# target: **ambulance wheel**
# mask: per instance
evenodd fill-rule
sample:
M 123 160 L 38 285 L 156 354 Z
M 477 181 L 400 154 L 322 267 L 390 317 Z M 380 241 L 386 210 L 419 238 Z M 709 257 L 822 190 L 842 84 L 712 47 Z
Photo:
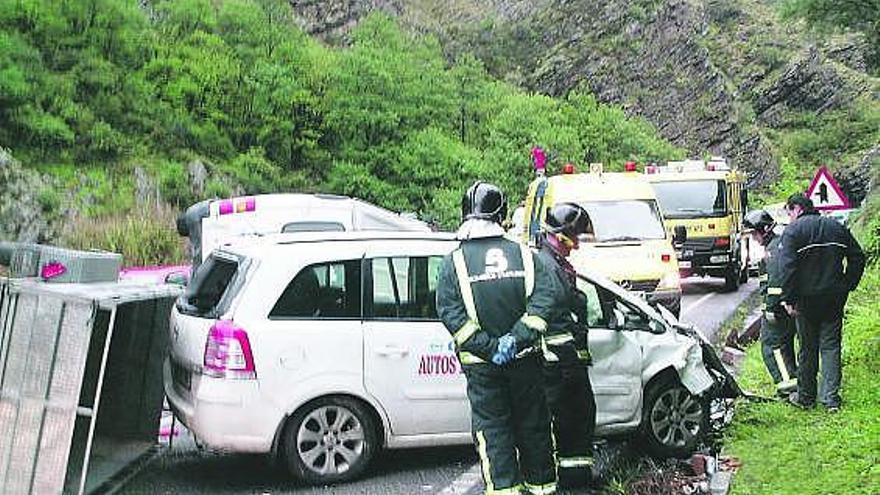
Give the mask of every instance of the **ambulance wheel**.
M 726 292 L 735 292 L 738 288 L 740 284 L 740 271 L 738 265 L 734 265 L 729 267 L 724 273 L 724 285 L 723 290 Z
M 305 405 L 292 416 L 286 427 L 283 446 L 287 469 L 293 476 L 311 484 L 330 484 L 352 480 L 361 475 L 366 469 L 379 448 L 378 431 L 373 414 L 361 403 L 348 397 L 324 397 Z
M 709 410 L 708 403 L 690 393 L 671 372 L 655 378 L 646 390 L 642 423 L 642 434 L 651 453 L 659 457 L 683 457 L 692 453 L 699 444 L 709 427 Z

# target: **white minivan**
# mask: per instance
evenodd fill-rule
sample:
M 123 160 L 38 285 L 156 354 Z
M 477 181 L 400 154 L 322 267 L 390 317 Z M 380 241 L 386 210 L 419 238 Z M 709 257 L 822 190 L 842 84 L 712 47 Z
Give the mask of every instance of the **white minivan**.
M 465 381 L 449 334 L 436 316 L 435 291 L 441 260 L 459 244 L 451 234 L 408 232 L 314 232 L 278 235 L 215 250 L 199 268 L 171 314 L 169 355 L 165 365 L 165 392 L 176 415 L 204 446 L 228 451 L 278 454 L 293 475 L 311 483 L 325 484 L 347 480 L 362 474 L 378 449 L 463 444 L 472 442 Z M 694 330 L 680 326 L 667 310 L 653 308 L 602 277 L 584 273 L 578 283 L 589 299 L 590 348 L 595 362 L 589 371 L 598 406 L 598 435 L 641 434 L 655 454 L 684 455 L 693 450 L 708 427 L 708 398 L 731 385 L 714 352 Z

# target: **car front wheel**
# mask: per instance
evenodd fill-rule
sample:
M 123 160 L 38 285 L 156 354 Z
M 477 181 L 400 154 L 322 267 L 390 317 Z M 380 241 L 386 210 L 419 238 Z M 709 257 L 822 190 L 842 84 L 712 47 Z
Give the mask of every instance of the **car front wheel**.
M 708 429 L 708 419 L 709 415 L 708 404 L 692 394 L 676 379 L 665 377 L 651 385 L 647 392 L 643 413 L 642 432 L 652 453 L 661 457 L 683 457 L 693 452 Z
M 365 471 L 379 447 L 377 429 L 372 415 L 360 402 L 346 397 L 329 397 L 316 400 L 303 407 L 292 416 L 284 435 L 284 451 L 287 467 L 292 475 L 311 484 L 331 484 L 355 479 Z

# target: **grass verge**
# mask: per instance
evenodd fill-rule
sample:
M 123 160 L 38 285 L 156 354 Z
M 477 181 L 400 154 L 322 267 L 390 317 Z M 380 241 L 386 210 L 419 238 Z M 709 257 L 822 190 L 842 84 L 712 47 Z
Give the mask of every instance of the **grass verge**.
M 880 382 L 880 307 L 876 295 L 880 287 L 880 264 L 868 268 L 859 288 L 850 296 L 843 334 L 843 408 L 838 415 L 828 414 L 821 406 L 811 411 L 802 411 L 780 402 L 766 403 L 747 402 L 740 405 L 726 441 L 726 452 L 742 459 L 743 465 L 734 478 L 731 494 L 735 495 L 772 494 L 880 494 Z M 760 357 L 760 344 L 749 347 L 739 380 L 744 388 L 761 395 L 773 396 L 774 388 Z

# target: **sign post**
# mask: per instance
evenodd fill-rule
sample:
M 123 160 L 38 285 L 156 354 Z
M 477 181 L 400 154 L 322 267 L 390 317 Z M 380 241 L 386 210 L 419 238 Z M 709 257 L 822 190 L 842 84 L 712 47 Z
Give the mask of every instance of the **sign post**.
M 851 209 L 851 203 L 829 171 L 826 166 L 822 166 L 817 171 L 807 191 L 807 197 L 811 199 L 816 209 L 826 211 Z

